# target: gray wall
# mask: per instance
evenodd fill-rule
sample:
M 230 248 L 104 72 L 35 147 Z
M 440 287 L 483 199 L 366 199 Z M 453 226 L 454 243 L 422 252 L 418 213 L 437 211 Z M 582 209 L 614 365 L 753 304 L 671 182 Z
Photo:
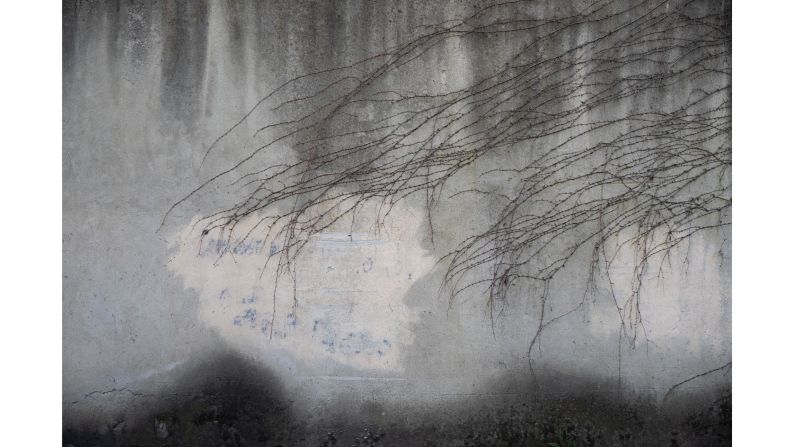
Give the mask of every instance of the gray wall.
M 467 15 L 477 5 L 464 2 L 294 2 L 68 2 L 64 2 L 63 127 L 63 406 L 66 425 L 85 422 L 104 428 L 139 415 L 181 384 L 185 373 L 205 359 L 234 353 L 267 370 L 288 398 L 290 411 L 321 418 L 396 411 L 407 418 L 417 409 L 500 404 L 519 391 L 498 388 L 529 378 L 527 350 L 539 320 L 539 285 L 531 285 L 505 302 L 493 320 L 481 291 L 465 292 L 450 302 L 440 285 L 443 266 L 435 263 L 458 242 L 487 225 L 495 212 L 493 203 L 476 196 L 448 197 L 477 181 L 481 172 L 506 160 L 495 155 L 458 174 L 432 212 L 434 235 L 431 243 L 423 195 L 400 202 L 380 230 L 373 224 L 377 206 L 365 203 L 357 225 L 345 219 L 312 239 L 296 266 L 298 305 L 289 287 L 273 296 L 272 267 L 262 268 L 271 244 L 267 240 L 234 258 L 212 256 L 191 224 L 224 201 L 223 190 L 195 196 L 160 225 L 169 207 L 219 170 L 227 169 L 251 149 L 248 138 L 273 111 L 264 111 L 242 124 L 201 164 L 208 146 L 272 89 L 299 74 L 347 64 L 418 35 L 419 25 Z M 674 384 L 731 362 L 730 228 L 718 232 L 700 233 L 674 252 L 661 277 L 647 280 L 642 303 L 644 326 L 634 344 L 621 335 L 621 320 L 604 289 L 587 297 L 579 309 L 545 329 L 532 359 L 537 374 L 547 380 L 549 393 L 581 387 L 618 399 L 641 395 L 659 403 Z M 396 88 L 427 86 L 450 88 L 475 80 L 483 65 L 505 60 L 515 42 L 497 44 L 443 45 L 422 56 L 411 72 L 386 81 Z M 588 258 L 578 257 L 551 283 L 549 313 L 556 317 L 577 306 L 585 292 Z M 729 367 L 681 385 L 670 397 L 712 392 L 730 384 Z M 613 280 L 618 290 L 630 290 L 630 258 L 617 261 Z M 286 144 L 271 149 L 272 163 L 294 160 L 292 149 Z M 539 16 L 556 13 L 549 3 L 536 8 Z

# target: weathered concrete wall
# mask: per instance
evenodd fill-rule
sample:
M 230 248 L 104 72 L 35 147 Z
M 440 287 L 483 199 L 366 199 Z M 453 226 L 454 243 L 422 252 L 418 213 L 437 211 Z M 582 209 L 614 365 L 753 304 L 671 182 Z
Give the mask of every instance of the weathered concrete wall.
M 224 202 L 224 188 L 193 198 L 160 225 L 168 209 L 206 179 L 231 166 L 252 149 L 250 135 L 279 112 L 259 109 L 204 160 L 209 145 L 277 86 L 301 74 L 350 64 L 421 34 L 423 25 L 465 16 L 481 6 L 474 2 L 350 1 L 308 2 L 64 2 L 63 245 L 63 403 L 65 428 L 100 434 L 98 438 L 71 436 L 103 442 L 139 430 L 167 439 L 188 429 L 166 416 L 152 416 L 153 407 L 164 414 L 190 396 L 216 396 L 226 404 L 255 396 L 258 407 L 240 411 L 250 416 L 222 422 L 244 433 L 248 424 L 276 423 L 290 445 L 317 442 L 330 431 L 348 441 L 367 426 L 386 427 L 384 441 L 396 443 L 411 424 L 419 430 L 412 436 L 430 438 L 465 432 L 464 419 L 495 427 L 502 422 L 483 415 L 511 415 L 499 409 L 531 399 L 582 396 L 591 413 L 648 398 L 649 416 L 675 384 L 731 362 L 730 271 L 730 231 L 697 234 L 669 258 L 663 277 L 648 279 L 642 302 L 644 327 L 634 346 L 624 338 L 613 302 L 604 293 L 589 296 L 575 312 L 545 328 L 533 357 L 538 379 L 529 380 L 527 349 L 539 322 L 538 285 L 511 299 L 493 320 L 481 291 L 463 292 L 451 304 L 441 288 L 441 258 L 465 238 L 487 225 L 496 212 L 493 202 L 474 196 L 448 197 L 478 181 L 482 172 L 506 161 L 495 156 L 479 161 L 453 179 L 433 210 L 433 241 L 423 195 L 400 202 L 381 226 L 377 225 L 377 202 L 364 202 L 355 222 L 345 218 L 311 238 L 290 279 L 274 293 L 274 264 L 264 265 L 279 242 L 256 236 L 232 256 L 219 257 L 219 239 L 203 238 L 192 224 Z M 410 72 L 386 81 L 395 88 L 457 89 L 478 79 L 485 65 L 503 63 L 521 43 L 506 38 L 500 44 L 448 42 L 421 56 Z M 727 367 L 679 386 L 664 402 L 668 410 L 711 402 L 731 383 Z M 585 294 L 588 260 L 585 254 L 554 279 L 550 314 L 556 317 L 577 306 Z M 631 291 L 631 259 L 617 259 L 612 287 Z M 270 148 L 268 163 L 287 163 L 298 157 L 287 143 Z M 539 16 L 551 16 L 561 8 L 552 1 L 530 5 Z M 211 378 L 228 376 L 254 387 L 224 388 Z M 678 86 L 661 99 L 675 104 Z M 670 435 L 651 430 L 643 440 Z M 538 395 L 530 383 L 543 384 Z

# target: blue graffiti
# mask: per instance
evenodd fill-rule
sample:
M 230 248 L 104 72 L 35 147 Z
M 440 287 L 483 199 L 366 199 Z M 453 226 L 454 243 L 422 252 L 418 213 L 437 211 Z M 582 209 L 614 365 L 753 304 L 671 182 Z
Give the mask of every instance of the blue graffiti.
M 362 266 L 364 272 L 368 272 L 372 270 L 374 262 L 372 258 L 368 257 Z
M 245 309 L 243 314 L 234 317 L 233 324 L 237 326 L 242 326 L 244 322 L 248 322 L 250 327 L 252 328 L 256 327 L 257 313 L 256 309 L 250 308 Z
M 368 331 L 356 331 L 339 334 L 323 320 L 314 320 L 313 329 L 314 333 L 319 331 L 322 335 L 320 341 L 326 352 L 333 353 L 338 353 L 350 355 L 371 355 L 381 357 L 385 355 L 391 348 L 391 343 L 384 339 L 382 343 L 374 340 Z
M 265 241 L 261 240 L 240 240 L 218 239 L 210 239 L 199 249 L 199 256 L 204 257 L 212 255 L 217 256 L 223 255 L 229 253 L 240 256 L 257 255 L 262 253 Z

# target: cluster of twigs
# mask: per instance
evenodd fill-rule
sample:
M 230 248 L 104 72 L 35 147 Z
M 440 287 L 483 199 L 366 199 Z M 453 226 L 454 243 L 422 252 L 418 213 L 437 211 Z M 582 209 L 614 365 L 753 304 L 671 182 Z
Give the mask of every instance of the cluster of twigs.
M 598 0 L 575 12 L 538 14 L 535 1 L 496 2 L 464 18 L 431 26 L 410 41 L 349 65 L 300 76 L 279 87 L 210 146 L 204 157 L 211 156 L 227 135 L 266 106 L 280 119 L 261 126 L 252 137 L 258 147 L 229 169 L 219 172 L 173 207 L 220 181 L 230 181 L 239 197 L 236 203 L 203 218 L 204 234 L 218 230 L 230 235 L 238 223 L 249 216 L 260 216 L 254 229 L 282 241 L 278 253 L 279 276 L 287 272 L 310 236 L 356 213 L 363 203 L 375 200 L 381 204 L 379 219 L 385 218 L 396 201 L 421 193 L 429 209 L 442 198 L 442 187 L 464 168 L 486 157 L 509 153 L 524 161 L 489 170 L 480 175 L 515 183 L 511 191 L 484 191 L 475 185 L 454 194 L 478 194 L 500 203 L 501 211 L 486 230 L 465 239 L 445 259 L 447 267 L 444 282 L 453 297 L 468 288 L 484 286 L 490 304 L 505 297 L 519 281 L 539 281 L 543 286 L 540 332 L 548 322 L 545 316 L 548 284 L 577 252 L 592 251 L 593 267 L 607 273 L 617 251 L 605 249 L 609 240 L 632 249 L 635 257 L 631 297 L 614 298 L 623 321 L 641 325 L 639 306 L 643 278 L 652 258 L 662 259 L 695 233 L 728 225 L 731 203 L 730 4 L 687 0 L 630 2 Z M 511 51 L 501 63 L 477 68 L 478 77 L 462 88 L 408 90 L 394 87 L 394 79 L 407 74 L 436 50 L 453 41 L 480 51 L 506 52 L 492 42 L 510 42 Z M 262 154 L 285 143 L 298 155 L 286 164 L 261 165 Z M 292 96 L 270 104 L 285 92 Z

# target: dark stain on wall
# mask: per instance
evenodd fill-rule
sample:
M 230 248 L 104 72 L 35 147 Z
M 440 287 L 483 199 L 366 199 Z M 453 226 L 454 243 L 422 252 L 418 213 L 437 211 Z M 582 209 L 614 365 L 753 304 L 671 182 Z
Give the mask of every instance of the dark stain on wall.
M 322 414 L 307 415 L 296 412 L 276 379 L 264 368 L 238 354 L 226 353 L 198 363 L 178 377 L 176 390 L 162 393 L 146 413 L 135 420 L 119 422 L 100 431 L 89 424 L 63 427 L 63 441 L 65 446 L 366 446 L 647 446 L 719 446 L 731 444 L 731 397 L 729 389 L 711 394 L 689 395 L 672 405 L 658 405 L 645 395 L 619 396 L 612 392 L 608 382 L 549 374 L 532 379 L 528 374 L 513 372 L 496 378 L 475 393 L 417 408 L 372 401 L 359 404 L 359 414 L 350 414 L 346 406 L 329 402 Z
M 201 104 L 201 95 L 205 74 L 205 63 L 207 55 L 209 4 L 203 1 L 174 1 L 162 3 L 163 45 L 161 64 L 161 100 L 163 108 L 177 119 L 190 127 L 195 119 L 200 114 Z
M 331 418 L 303 428 L 307 433 L 300 437 L 309 442 L 295 445 L 344 446 L 539 446 L 547 447 L 600 446 L 660 446 L 670 447 L 693 446 L 723 446 L 731 444 L 731 395 L 728 389 L 708 394 L 690 394 L 672 405 L 661 405 L 644 395 L 619 396 L 609 391 L 610 381 L 566 377 L 563 382 L 550 375 L 533 379 L 527 374 L 513 372 L 497 378 L 477 392 L 418 408 L 408 408 L 371 401 L 361 404 L 359 415 Z
M 62 71 L 64 75 L 71 69 L 74 62 L 77 26 L 76 25 L 78 9 L 76 1 L 71 1 L 65 0 L 62 4 Z
M 81 426 L 65 426 L 63 432 L 63 445 L 82 446 L 160 446 L 283 445 L 289 424 L 289 412 L 277 380 L 267 370 L 236 354 L 227 353 L 199 362 L 177 377 L 175 389 L 157 396 L 155 403 L 146 413 L 130 421 L 122 420 L 105 429 L 94 429 L 89 421 Z

